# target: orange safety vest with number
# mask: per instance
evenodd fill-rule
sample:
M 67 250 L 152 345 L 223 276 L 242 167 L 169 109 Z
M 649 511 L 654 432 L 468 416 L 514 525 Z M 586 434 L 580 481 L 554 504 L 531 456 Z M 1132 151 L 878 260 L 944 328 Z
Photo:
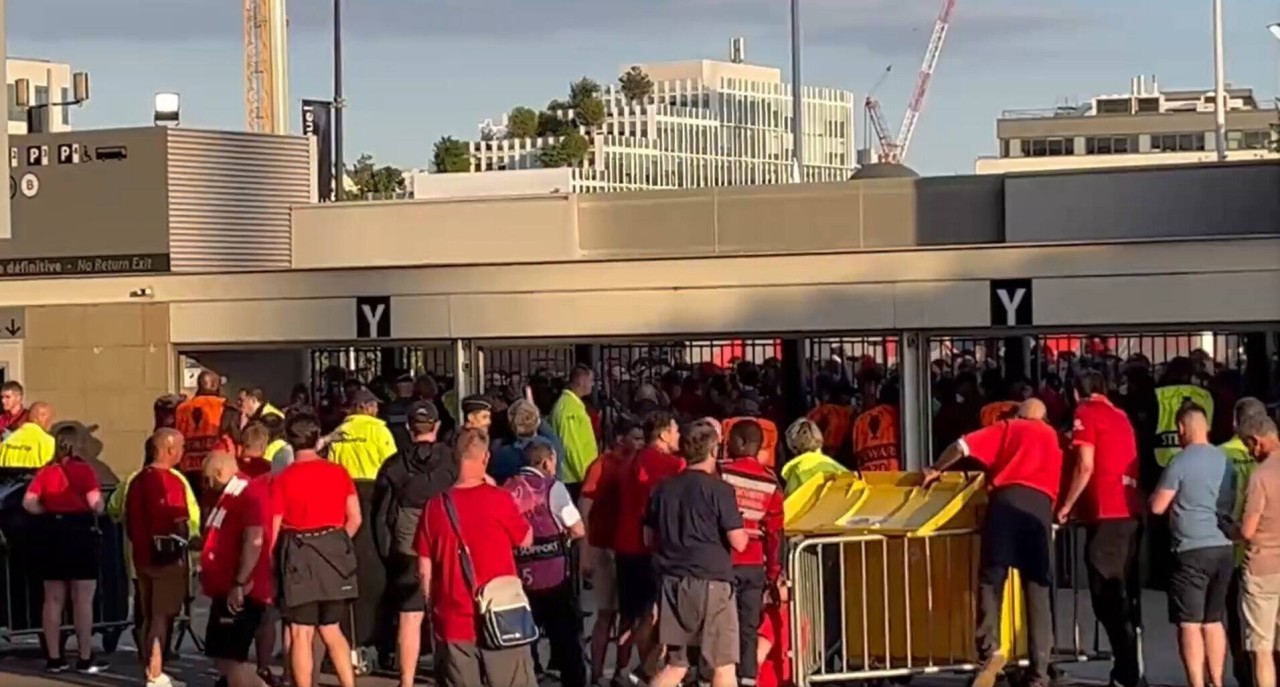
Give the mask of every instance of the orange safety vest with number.
M 760 462 L 771 470 L 776 462 L 776 453 L 778 438 L 778 431 L 775 423 L 767 419 L 754 417 L 734 417 L 722 422 L 722 449 L 727 451 L 727 444 L 730 431 L 735 424 L 740 421 L 749 420 L 756 422 L 761 428 L 763 436 L 762 447 L 758 455 Z
M 998 401 L 984 405 L 980 412 L 980 426 L 987 427 L 995 424 L 998 422 L 1016 417 L 1020 404 L 1013 401 Z
M 184 437 L 184 453 L 180 465 L 181 472 L 194 472 L 202 469 L 204 460 L 220 438 L 220 428 L 226 401 L 222 397 L 210 395 L 198 395 L 178 405 L 175 417 L 175 427 Z
M 853 433 L 854 453 L 857 464 L 862 471 L 900 471 L 899 410 L 895 405 L 881 404 L 861 414 L 854 423 Z

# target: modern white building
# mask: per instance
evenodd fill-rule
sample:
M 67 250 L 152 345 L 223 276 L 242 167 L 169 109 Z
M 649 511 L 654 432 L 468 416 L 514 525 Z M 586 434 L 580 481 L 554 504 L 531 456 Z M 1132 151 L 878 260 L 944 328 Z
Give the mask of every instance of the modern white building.
M 654 84 L 653 93 L 642 102 L 630 102 L 615 83 L 604 88 L 605 122 L 594 131 L 581 130 L 592 144 L 585 163 L 572 169 L 573 192 L 585 192 L 706 187 L 790 182 L 793 174 L 792 115 L 791 89 L 778 69 L 732 61 L 697 60 L 639 65 Z M 843 181 L 855 171 L 855 104 L 852 92 L 831 88 L 809 87 L 803 88 L 805 181 Z M 557 138 L 513 139 L 502 137 L 504 124 L 493 128 L 497 136 L 471 143 L 472 173 L 540 168 L 539 153 Z M 432 179 L 415 179 L 419 194 Z
M 15 80 L 28 79 L 31 88 L 30 103 L 37 106 L 72 101 L 72 70 L 70 65 L 44 60 L 21 58 L 7 58 L 6 63 L 8 118 L 8 130 L 10 134 L 27 134 L 27 112 L 17 107 Z M 71 129 L 70 112 L 73 106 L 58 106 L 52 108 L 48 118 L 48 132 L 67 131 Z
M 1033 110 L 1006 110 L 996 122 L 999 156 L 978 158 L 975 168 L 977 174 L 1201 163 L 1217 160 L 1213 90 L 1161 90 L 1155 76 L 1134 78 L 1128 93 L 1095 96 L 1088 103 Z M 1251 88 L 1229 88 L 1227 107 L 1227 160 L 1276 159 L 1274 127 L 1280 123 L 1276 107 L 1260 107 Z

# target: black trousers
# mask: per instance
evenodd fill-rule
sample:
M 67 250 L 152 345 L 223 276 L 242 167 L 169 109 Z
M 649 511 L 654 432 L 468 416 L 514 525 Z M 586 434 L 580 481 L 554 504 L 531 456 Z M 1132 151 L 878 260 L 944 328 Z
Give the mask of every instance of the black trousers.
M 1019 571 L 1025 597 L 1031 685 L 1047 684 L 1049 667 L 1053 644 L 1053 626 L 1050 599 L 1052 586 L 1051 527 L 1053 504 L 1047 495 L 1031 488 L 1015 485 L 997 489 L 991 493 L 981 536 L 979 575 L 979 614 L 976 641 L 979 656 L 983 661 L 1001 650 L 1001 623 L 1004 589 L 1010 568 Z
M 544 591 L 529 591 L 528 595 L 535 620 L 546 634 L 551 652 L 551 662 L 560 672 L 560 684 L 564 687 L 585 687 L 587 683 L 586 659 L 582 641 L 583 623 L 575 587 L 570 580 L 553 589 Z M 537 651 L 535 643 L 533 651 Z
M 738 679 L 742 685 L 754 685 L 758 676 L 757 643 L 758 633 L 761 622 L 765 588 L 767 583 L 765 569 L 761 566 L 735 566 L 734 573 L 739 629 L 739 660 L 737 672 Z
M 1094 613 L 1107 635 L 1113 653 L 1114 663 L 1111 675 L 1112 683 L 1124 687 L 1137 687 L 1141 679 L 1141 673 L 1137 629 L 1141 616 L 1139 601 L 1141 592 L 1138 570 L 1141 525 L 1137 519 L 1106 520 L 1085 527 L 1085 563 Z

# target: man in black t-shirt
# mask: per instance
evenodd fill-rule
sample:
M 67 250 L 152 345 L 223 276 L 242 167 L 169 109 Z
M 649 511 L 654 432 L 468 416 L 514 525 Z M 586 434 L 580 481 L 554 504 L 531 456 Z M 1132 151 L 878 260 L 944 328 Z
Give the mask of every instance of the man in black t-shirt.
M 712 687 L 737 687 L 736 668 L 739 658 L 738 623 L 730 549 L 742 552 L 749 542 L 733 488 L 717 476 L 714 455 L 719 441 L 714 428 L 696 425 L 680 437 L 680 449 L 688 464 L 685 471 L 662 482 L 655 490 L 649 502 L 645 520 L 645 537 L 653 552 L 653 561 L 661 580 L 658 607 L 658 641 L 667 648 L 667 663 L 650 684 L 656 687 L 678 687 L 690 668 L 689 648 L 697 647 L 704 663 L 713 669 Z

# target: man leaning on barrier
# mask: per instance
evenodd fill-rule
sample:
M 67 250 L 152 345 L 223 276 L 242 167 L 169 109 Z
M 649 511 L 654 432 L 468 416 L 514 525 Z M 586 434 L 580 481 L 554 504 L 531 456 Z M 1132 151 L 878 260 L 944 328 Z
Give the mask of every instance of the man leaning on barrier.
M 987 512 L 982 525 L 978 582 L 979 612 L 976 640 L 981 665 L 973 681 L 974 687 L 993 687 L 1008 659 L 1001 644 L 1002 605 L 1009 568 L 1019 571 L 1024 591 L 1028 624 L 1029 665 L 1028 684 L 1034 687 L 1047 685 L 1053 635 L 1050 595 L 1052 584 L 1051 552 L 1053 507 L 1058 495 L 1063 461 L 1056 432 L 1044 421 L 1046 410 L 1043 402 L 1031 398 L 1020 406 L 1018 416 L 964 435 L 943 452 L 934 468 L 925 470 L 924 486 L 932 485 L 944 471 L 965 458 L 972 458 L 984 466 L 990 487 Z

